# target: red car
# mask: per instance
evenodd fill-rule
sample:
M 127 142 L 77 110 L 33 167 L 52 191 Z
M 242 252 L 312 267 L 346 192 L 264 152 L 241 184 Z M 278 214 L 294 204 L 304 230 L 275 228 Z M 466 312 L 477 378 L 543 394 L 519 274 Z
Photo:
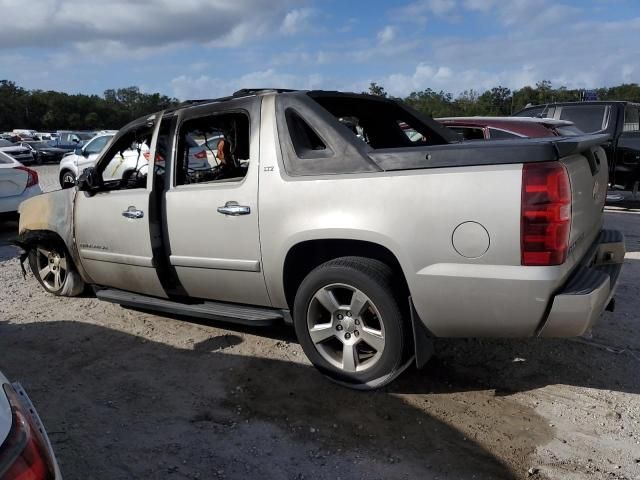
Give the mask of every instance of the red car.
M 556 136 L 571 136 L 583 134 L 572 122 L 545 118 L 521 117 L 453 117 L 436 119 L 441 123 L 462 135 L 464 140 L 499 140 L 521 138 L 532 138 Z

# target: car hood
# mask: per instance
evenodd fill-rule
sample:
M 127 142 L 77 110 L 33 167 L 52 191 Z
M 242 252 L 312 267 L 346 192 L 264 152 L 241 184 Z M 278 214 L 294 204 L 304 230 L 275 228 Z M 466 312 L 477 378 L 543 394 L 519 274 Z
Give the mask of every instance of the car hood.
M 5 376 L 0 372 L 0 444 L 2 444 L 7 437 L 11 429 L 12 423 L 12 414 L 10 406 L 7 398 L 2 387 L 5 384 L 9 383 Z

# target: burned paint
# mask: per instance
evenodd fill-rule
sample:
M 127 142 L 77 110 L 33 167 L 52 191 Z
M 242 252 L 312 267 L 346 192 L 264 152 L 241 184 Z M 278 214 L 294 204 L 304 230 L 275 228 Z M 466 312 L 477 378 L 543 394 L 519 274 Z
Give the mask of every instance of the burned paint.
M 77 192 L 75 188 L 70 188 L 43 194 L 27 200 L 20 205 L 19 237 L 18 244 L 27 251 L 36 244 L 46 239 L 51 239 L 52 234 L 60 238 L 64 243 L 78 271 L 85 282 L 91 283 L 91 279 L 83 269 L 74 240 L 74 211 L 75 197 Z

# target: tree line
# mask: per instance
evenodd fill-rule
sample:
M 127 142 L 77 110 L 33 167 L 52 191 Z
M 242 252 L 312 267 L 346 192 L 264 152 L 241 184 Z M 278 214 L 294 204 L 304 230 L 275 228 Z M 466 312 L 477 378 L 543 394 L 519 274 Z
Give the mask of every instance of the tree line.
M 569 89 L 563 86 L 555 88 L 549 80 L 544 80 L 536 83 L 535 87 L 527 86 L 513 91 L 508 88 L 500 86 L 481 92 L 473 89 L 464 91 L 456 97 L 445 91 L 436 91 L 429 88 L 421 91 L 413 92 L 402 100 L 418 110 L 436 117 L 465 116 L 491 116 L 510 115 L 522 109 L 529 104 L 541 104 L 557 102 L 579 101 L 584 98 L 585 91 L 578 89 Z M 622 100 L 640 102 L 640 88 L 638 84 L 632 83 L 606 88 L 598 88 L 593 91 L 598 100 Z M 367 93 L 388 97 L 384 87 L 372 82 Z
M 161 110 L 178 103 L 177 99 L 156 93 L 148 94 L 140 91 L 138 87 L 131 87 L 106 90 L 103 95 L 68 94 L 62 92 L 25 89 L 8 80 L 0 80 L 0 132 L 20 128 L 26 128 L 40 131 L 119 129 L 127 123 L 144 115 Z
M 19 128 L 27 128 L 46 131 L 67 129 L 78 130 L 118 129 L 132 120 L 177 104 L 179 100 L 157 93 L 144 93 L 136 86 L 107 90 L 101 95 L 69 94 L 61 92 L 25 89 L 8 80 L 0 80 L 0 132 Z M 533 87 L 527 86 L 513 91 L 501 85 L 482 92 L 475 90 L 466 90 L 455 97 L 449 92 L 427 89 L 414 92 L 402 99 L 411 106 L 434 117 L 487 115 L 492 116 L 513 114 L 528 105 L 581 100 L 584 94 L 584 90 L 554 87 L 550 81 L 544 79 Z M 623 100 L 640 102 L 640 85 L 633 83 L 606 88 L 595 89 L 598 100 Z M 368 93 L 388 97 L 384 87 L 371 82 Z

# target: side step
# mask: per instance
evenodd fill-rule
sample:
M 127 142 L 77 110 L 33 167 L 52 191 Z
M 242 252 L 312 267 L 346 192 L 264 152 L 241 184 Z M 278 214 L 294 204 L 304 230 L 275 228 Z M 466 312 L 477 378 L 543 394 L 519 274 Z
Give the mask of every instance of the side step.
M 195 304 L 190 304 L 166 299 L 162 299 L 114 289 L 101 289 L 96 291 L 96 296 L 101 300 L 126 306 L 166 313 L 227 322 L 236 324 L 256 326 L 269 326 L 285 319 L 285 312 L 275 309 L 256 307 L 209 301 Z

